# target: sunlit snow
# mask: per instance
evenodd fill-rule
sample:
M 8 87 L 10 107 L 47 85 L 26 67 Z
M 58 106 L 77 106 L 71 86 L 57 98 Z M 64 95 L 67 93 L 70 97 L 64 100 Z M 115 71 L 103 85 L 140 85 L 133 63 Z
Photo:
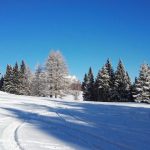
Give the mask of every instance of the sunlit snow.
M 75 101 L 71 100 L 69 96 L 64 99 L 54 99 L 34 97 L 18 96 L 13 95 L 1 92 L 0 95 L 0 150 L 69 150 L 136 150 L 146 150 L 150 149 L 150 105 L 146 104 L 130 103 L 101 103 L 89 102 Z

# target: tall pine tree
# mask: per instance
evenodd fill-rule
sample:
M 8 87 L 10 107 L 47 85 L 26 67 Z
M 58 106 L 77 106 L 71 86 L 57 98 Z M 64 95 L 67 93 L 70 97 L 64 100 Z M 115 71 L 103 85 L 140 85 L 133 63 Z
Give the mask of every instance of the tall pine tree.
M 19 96 L 20 92 L 20 84 L 21 86 L 20 82 L 21 84 L 20 79 L 20 74 L 18 64 L 17 62 L 13 68 L 12 81 L 13 81 L 12 84 L 13 82 L 12 90 L 13 88 L 12 93 L 14 94 L 18 94 Z
M 115 76 L 114 70 L 112 65 L 110 59 L 108 59 L 105 65 L 107 70 L 108 70 L 109 76 L 110 77 L 109 84 L 110 89 L 109 90 L 109 101 L 112 101 L 114 99 L 112 98 L 114 86 Z
M 82 87 L 83 95 L 83 99 L 86 100 L 87 86 L 88 79 L 87 74 L 85 74 L 84 79 L 82 83 Z
M 135 79 L 131 87 L 132 99 L 134 101 L 135 101 L 135 97 L 134 97 L 137 93 L 136 88 L 137 82 L 138 80 L 136 76 Z
M 3 91 L 4 78 L 3 75 L 0 80 L 0 90 Z
M 95 85 L 97 88 L 96 87 L 97 91 L 96 89 L 97 92 L 95 93 L 99 95 L 97 95 L 98 97 L 98 101 L 109 101 L 110 84 L 110 77 L 107 69 L 105 65 L 100 71 L 98 74 L 98 75 L 96 79 Z
M 91 68 L 90 67 L 87 77 L 85 75 L 85 81 L 87 81 L 83 83 L 85 84 L 84 87 L 86 87 L 82 89 L 84 89 L 83 93 L 83 97 L 85 101 L 95 101 L 95 97 L 94 86 L 94 78 L 93 73 Z
M 4 82 L 2 90 L 3 88 L 3 91 L 10 93 L 14 92 L 13 91 L 13 73 L 11 65 L 7 65 L 6 72 L 6 74 L 4 76 Z
M 106 63 L 103 67 L 99 72 L 96 78 L 95 85 L 95 94 L 97 101 L 111 101 L 112 99 L 112 91 L 114 84 L 114 72 L 111 64 L 109 58 Z
M 134 87 L 134 91 L 133 96 L 135 100 L 135 101 L 142 102 L 140 101 L 146 102 L 150 102 L 150 69 L 148 65 L 149 64 L 143 64 L 141 67 L 141 68 L 139 76 L 136 81 Z
M 20 66 L 20 78 L 19 76 L 20 80 L 20 84 L 19 91 L 21 95 L 26 95 L 25 88 L 25 73 L 26 67 L 24 62 L 22 59 L 22 62 Z
M 127 91 L 127 97 L 128 101 L 133 102 L 134 100 L 133 101 L 132 89 L 133 85 L 132 85 L 130 76 L 129 76 L 128 72 L 126 72 L 126 76 L 127 88 L 126 87 Z
M 101 71 L 102 70 L 100 70 L 97 75 L 95 81 L 94 85 L 94 89 L 95 101 L 102 101 L 101 93 L 100 86 L 100 85 Z
M 129 84 L 130 80 L 129 82 L 129 77 L 125 70 L 125 69 L 121 60 L 119 60 L 118 67 L 117 66 L 117 71 L 115 73 L 115 80 L 114 84 L 113 97 L 114 101 L 124 102 L 131 101 L 130 97 L 131 89 Z
M 32 78 L 32 74 L 29 68 L 25 63 L 23 60 L 20 66 L 20 94 L 23 95 L 31 95 L 31 86 Z

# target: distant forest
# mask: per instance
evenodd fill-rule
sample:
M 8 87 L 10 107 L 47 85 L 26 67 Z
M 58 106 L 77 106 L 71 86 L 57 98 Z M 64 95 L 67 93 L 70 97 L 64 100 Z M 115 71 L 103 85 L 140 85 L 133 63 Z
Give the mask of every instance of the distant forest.
M 131 83 L 130 77 L 123 64 L 120 59 L 116 70 L 113 69 L 112 65 L 110 60 L 108 59 L 106 63 L 99 71 L 96 77 L 93 76 L 92 68 L 90 68 L 87 74 L 86 73 L 83 80 L 82 85 L 79 80 L 73 79 L 72 80 L 69 76 L 67 65 L 62 54 L 58 51 L 52 51 L 48 57 L 46 62 L 44 66 L 37 65 L 35 72 L 33 73 L 23 60 L 19 66 L 17 62 L 14 66 L 8 65 L 7 66 L 5 75 L 1 77 L 0 84 L 0 90 L 3 91 L 14 94 L 22 95 L 43 96 L 48 97 L 46 96 L 53 97 L 62 97 L 69 94 L 73 95 L 76 100 L 81 93 L 82 90 L 83 96 L 83 100 L 86 101 L 111 102 L 141 102 L 150 103 L 150 65 L 146 64 L 141 65 L 140 71 L 139 73 L 139 77 L 135 79 L 134 83 Z

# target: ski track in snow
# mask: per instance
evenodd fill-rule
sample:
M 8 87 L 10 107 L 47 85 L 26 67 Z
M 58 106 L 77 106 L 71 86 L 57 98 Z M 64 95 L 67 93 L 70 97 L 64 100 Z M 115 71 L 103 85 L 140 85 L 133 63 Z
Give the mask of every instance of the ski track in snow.
M 82 102 L 76 102 L 72 100 L 67 100 L 33 97 L 19 96 L 8 94 L 1 92 L 0 95 L 0 150 L 109 150 L 135 150 L 146 150 L 150 149 L 149 142 L 150 144 L 150 128 L 149 130 L 150 122 L 150 105 L 144 104 L 134 104 L 104 103 Z
M 122 148 L 131 150 L 135 148 L 132 148 L 122 143 L 111 141 L 113 140 L 109 140 L 109 139 L 102 136 L 99 136 L 91 133 L 87 131 L 83 131 L 79 129 L 73 128 L 74 130 L 78 130 L 77 131 L 86 135 L 89 135 L 91 137 L 95 137 L 97 141 L 98 138 L 99 141 L 102 140 L 108 143 L 109 144 L 115 145 L 121 149 L 122 149 Z M 108 124 L 103 124 L 99 123 L 98 126 L 100 128 L 106 128 L 106 126 L 111 129 L 114 130 L 121 132 L 128 132 L 130 134 L 135 133 L 133 134 L 137 134 L 139 135 L 143 133 L 144 132 L 141 132 L 137 130 L 131 130 L 127 128 L 124 129 L 126 129 L 125 131 L 122 126 L 121 129 L 118 129 L 117 126 L 114 126 L 110 127 L 111 125 L 108 126 Z M 70 115 L 74 120 L 86 123 L 88 124 L 89 122 L 86 121 L 86 119 L 82 119 L 78 117 L 75 117 L 71 112 L 67 111 L 69 117 Z M 61 113 L 56 112 L 60 118 L 66 122 L 68 121 L 60 114 Z M 95 148 L 97 149 L 97 147 L 93 147 L 95 146 L 91 144 L 92 149 L 96 149 Z M 57 106 L 58 108 L 60 104 L 59 105 L 56 101 L 54 101 Z M 68 109 L 67 107 L 63 107 L 64 109 Z M 150 134 L 150 132 L 146 132 L 147 135 L 147 133 Z M 100 146 L 99 148 L 101 149 Z
M 18 140 L 17 133 L 19 129 L 22 125 L 23 123 L 16 121 L 12 121 L 14 122 L 10 122 L 6 125 L 1 133 L 1 140 L 2 144 L 1 147 L 5 150 L 12 149 L 19 150 L 23 150 L 20 145 L 20 144 Z M 7 119 L 9 119 L 8 117 Z M 5 120 L 6 122 L 6 119 Z
M 83 133 L 81 134 L 96 138 L 96 140 L 100 141 L 101 140 L 102 140 L 108 143 L 108 144 L 112 144 L 117 146 L 121 148 L 122 148 L 122 147 L 130 150 L 131 148 L 125 145 L 118 143 L 116 143 L 101 136 L 98 136 L 86 131 L 81 130 L 76 128 L 70 127 L 69 126 L 70 129 L 75 130 L 78 132 Z M 84 122 L 89 123 L 87 122 L 86 121 L 82 119 L 82 120 L 76 117 L 75 117 L 70 113 L 68 113 L 69 116 L 73 117 L 73 119 Z M 95 146 L 91 143 L 84 142 L 87 144 L 92 148 L 90 149 L 94 149 L 93 150 L 98 148 L 97 146 Z M 67 121 L 64 116 L 63 118 L 60 113 L 56 112 L 61 119 L 67 123 Z M 81 135 L 80 134 L 80 139 L 82 139 L 83 140 Z M 99 150 L 100 149 L 103 149 L 100 147 L 99 145 Z M 66 107 L 63 108 L 68 109 Z

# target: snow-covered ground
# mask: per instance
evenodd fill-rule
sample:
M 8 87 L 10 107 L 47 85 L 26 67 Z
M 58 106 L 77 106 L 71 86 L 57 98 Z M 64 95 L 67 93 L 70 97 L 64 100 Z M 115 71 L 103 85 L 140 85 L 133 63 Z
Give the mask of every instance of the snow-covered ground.
M 0 92 L 0 150 L 129 150 L 150 150 L 150 105 L 146 104 L 122 103 L 102 103 L 86 102 L 69 100 L 67 96 L 66 100 L 33 97 L 19 96 L 12 95 Z

